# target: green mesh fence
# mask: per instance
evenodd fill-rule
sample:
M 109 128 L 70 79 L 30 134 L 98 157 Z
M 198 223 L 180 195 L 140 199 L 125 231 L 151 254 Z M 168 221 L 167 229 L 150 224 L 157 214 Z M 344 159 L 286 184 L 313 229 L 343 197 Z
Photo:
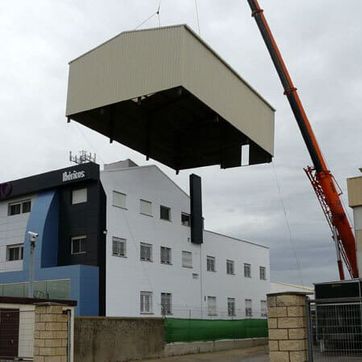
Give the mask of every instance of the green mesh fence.
M 211 320 L 189 319 L 165 319 L 165 337 L 167 343 L 178 342 L 205 341 L 210 341 L 222 339 L 240 339 L 247 338 L 268 337 L 267 319 L 254 319 L 232 320 Z

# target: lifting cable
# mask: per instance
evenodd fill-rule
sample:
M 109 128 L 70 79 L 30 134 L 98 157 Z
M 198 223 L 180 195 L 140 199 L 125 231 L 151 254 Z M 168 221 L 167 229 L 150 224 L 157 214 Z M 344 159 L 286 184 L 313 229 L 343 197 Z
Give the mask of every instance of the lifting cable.
M 289 237 L 289 242 L 293 252 L 296 262 L 298 270 L 299 277 L 301 285 L 304 285 L 303 277 L 302 273 L 300 260 L 298 256 L 293 238 L 290 224 L 288 218 L 286 207 L 281 193 L 281 189 L 274 163 L 275 162 L 271 162 L 272 166 L 272 168 L 276 183 L 278 192 L 278 194 L 283 211 L 288 231 Z
M 199 13 L 197 0 L 194 0 L 195 4 L 196 17 L 197 21 L 198 31 L 200 37 L 201 35 L 200 25 L 199 18 Z

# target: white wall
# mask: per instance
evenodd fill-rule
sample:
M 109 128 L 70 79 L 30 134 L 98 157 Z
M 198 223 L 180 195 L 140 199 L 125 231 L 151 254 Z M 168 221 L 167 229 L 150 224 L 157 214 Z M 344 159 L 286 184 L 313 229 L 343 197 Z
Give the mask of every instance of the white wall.
M 244 298 L 252 299 L 256 310 L 260 309 L 260 300 L 265 300 L 270 281 L 259 281 L 259 264 L 267 268 L 267 279 L 269 279 L 269 249 L 205 231 L 204 242 L 201 246 L 190 243 L 190 228 L 181 224 L 181 212 L 189 212 L 189 197 L 155 166 L 125 168 L 118 171 L 102 171 L 101 178 L 107 197 L 106 298 L 106 312 L 108 316 L 140 316 L 140 291 L 153 291 L 153 316 L 160 316 L 161 292 L 172 293 L 172 307 L 173 315 L 179 317 L 207 317 L 207 303 L 203 298 L 209 295 L 217 297 L 218 318 L 227 317 L 227 297 L 235 297 L 239 318 L 244 315 Z M 112 236 L 127 239 L 127 258 L 112 256 Z M 153 244 L 153 262 L 140 261 L 140 242 Z M 112 206 L 112 190 L 127 194 L 126 210 Z M 160 246 L 170 247 L 172 251 L 172 265 L 164 265 L 160 263 Z M 139 214 L 139 199 L 151 201 L 153 205 L 153 217 Z M 193 255 L 193 269 L 182 267 L 182 250 L 191 251 Z M 160 204 L 171 208 L 171 222 L 160 220 L 159 214 Z M 216 273 L 206 271 L 206 255 L 216 256 Z M 247 280 L 243 275 L 243 262 L 252 263 L 252 278 Z M 235 275 L 226 275 L 226 259 L 235 260 Z M 193 273 L 198 273 L 199 279 L 193 279 Z
M 24 243 L 26 228 L 30 214 L 31 213 L 27 213 L 21 214 L 8 216 L 8 204 L 26 199 L 27 200 L 34 199 L 34 196 L 28 196 L 30 197 L 8 200 L 4 201 L 0 203 L 0 272 L 18 271 L 22 270 L 23 266 L 23 260 L 15 261 L 6 261 L 7 253 L 7 247 L 8 245 Z

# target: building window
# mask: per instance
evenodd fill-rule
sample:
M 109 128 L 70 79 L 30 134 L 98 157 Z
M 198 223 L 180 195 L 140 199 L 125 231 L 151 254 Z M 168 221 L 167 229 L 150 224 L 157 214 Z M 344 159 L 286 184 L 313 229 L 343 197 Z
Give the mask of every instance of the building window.
M 126 239 L 116 237 L 112 237 L 112 255 L 115 256 L 122 257 L 126 257 Z
M 168 221 L 171 221 L 171 209 L 169 207 L 163 206 L 161 204 L 160 209 L 160 219 Z
M 266 280 L 266 268 L 261 266 L 260 267 L 260 280 Z
M 235 312 L 235 298 L 228 298 L 227 300 L 228 316 L 232 316 L 231 317 L 236 315 Z
M 140 199 L 140 213 L 145 215 L 152 216 L 152 202 Z
M 81 254 L 86 253 L 86 236 L 82 235 L 84 236 L 80 236 L 72 237 L 71 240 L 71 254 L 75 255 L 76 254 Z
M 83 188 L 81 189 L 77 189 L 72 191 L 72 204 L 78 204 L 87 202 L 87 188 Z
M 193 279 L 199 279 L 199 274 L 197 273 L 193 273 L 192 276 Z
M 148 261 L 152 262 L 152 245 L 150 244 L 145 243 L 141 243 L 140 246 L 140 260 L 144 261 Z
M 215 266 L 215 257 L 209 256 L 207 256 L 207 271 L 215 272 L 216 271 Z
M 171 315 L 172 313 L 172 294 L 170 293 L 161 293 L 161 314 L 164 315 Z
M 126 194 L 117 191 L 113 191 L 112 196 L 112 205 L 116 207 L 123 208 L 125 209 L 126 207 Z
M 207 298 L 208 304 L 208 315 L 211 316 L 215 316 L 217 315 L 216 302 L 216 297 L 212 296 L 208 296 Z
M 251 264 L 245 263 L 244 264 L 244 277 L 251 278 Z
M 234 275 L 234 261 L 230 260 L 227 260 L 226 263 L 226 268 L 227 274 Z
M 191 222 L 190 215 L 186 213 L 183 213 L 182 211 L 181 216 L 181 224 L 185 226 L 190 226 Z
M 7 246 L 7 252 L 6 256 L 8 262 L 9 261 L 23 260 L 23 244 L 18 244 L 16 245 L 11 245 Z
M 263 300 L 259 303 L 261 303 L 261 317 L 267 317 L 267 301 Z
M 252 317 L 252 300 L 250 299 L 245 299 L 245 316 L 248 317 Z
M 152 313 L 152 292 L 145 291 L 141 291 L 140 294 L 140 312 L 143 314 L 148 314 Z
M 160 251 L 160 260 L 162 264 L 171 264 L 171 248 L 161 246 Z
M 186 251 L 182 251 L 182 266 L 186 268 L 192 268 L 192 252 Z
M 8 208 L 8 214 L 9 216 L 16 215 L 23 213 L 29 213 L 31 210 L 31 201 L 29 200 L 26 200 L 22 201 L 13 203 L 9 203 Z

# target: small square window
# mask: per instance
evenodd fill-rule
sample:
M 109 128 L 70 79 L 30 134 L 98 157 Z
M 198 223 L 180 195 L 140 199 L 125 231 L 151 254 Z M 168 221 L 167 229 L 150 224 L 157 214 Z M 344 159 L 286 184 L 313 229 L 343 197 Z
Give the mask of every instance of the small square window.
M 251 278 L 251 265 L 247 263 L 244 263 L 244 277 Z
M 31 210 L 31 201 L 29 200 L 25 201 L 22 204 L 22 213 L 29 213 Z
M 267 317 L 267 301 L 263 300 L 259 303 L 261 303 L 261 317 Z
M 234 261 L 230 260 L 227 260 L 226 263 L 226 268 L 227 274 L 234 275 Z
M 266 280 L 266 268 L 261 266 L 260 267 L 260 280 Z
M 152 202 L 140 199 L 140 213 L 145 215 L 152 216 Z
M 192 252 L 186 251 L 182 251 L 182 266 L 186 268 L 192 268 Z
M 116 237 L 112 237 L 112 255 L 115 256 L 122 257 L 126 257 L 126 239 L 124 239 Z
M 171 264 L 171 248 L 161 246 L 160 251 L 160 262 L 163 264 Z
M 6 260 L 8 261 L 12 261 L 23 260 L 23 244 L 18 244 L 16 245 L 11 245 L 7 246 L 7 253 Z
M 126 209 L 126 194 L 117 191 L 113 191 L 112 194 L 112 199 L 113 197 L 112 204 L 113 206 Z
M 21 212 L 21 203 L 11 203 L 10 205 L 9 203 L 8 210 L 8 214 L 9 216 L 14 215 L 20 214 Z
M 227 301 L 228 312 L 228 316 L 231 316 L 232 317 L 236 315 L 235 312 L 235 298 L 228 298 Z
M 209 256 L 207 256 L 207 271 L 214 272 L 216 271 L 215 264 L 215 257 Z
M 160 209 L 160 219 L 168 221 L 171 221 L 171 209 L 169 207 L 163 206 L 161 204 Z
M 145 261 L 153 262 L 152 261 L 152 245 L 150 244 L 145 243 L 141 243 L 140 246 L 140 260 Z
M 141 291 L 140 294 L 140 310 L 141 314 L 148 314 L 152 313 L 152 292 L 145 291 Z
M 181 224 L 185 226 L 190 226 L 191 224 L 191 219 L 189 214 L 185 213 L 181 213 Z
M 76 189 L 72 191 L 72 204 L 78 204 L 87 202 L 87 188 L 82 188 L 80 189 Z
M 86 236 L 77 236 L 71 238 L 71 254 L 75 255 L 78 254 L 82 254 L 86 253 L 86 240 L 87 240 Z
M 164 315 L 171 315 L 172 313 L 172 294 L 170 293 L 161 293 L 161 314 Z

